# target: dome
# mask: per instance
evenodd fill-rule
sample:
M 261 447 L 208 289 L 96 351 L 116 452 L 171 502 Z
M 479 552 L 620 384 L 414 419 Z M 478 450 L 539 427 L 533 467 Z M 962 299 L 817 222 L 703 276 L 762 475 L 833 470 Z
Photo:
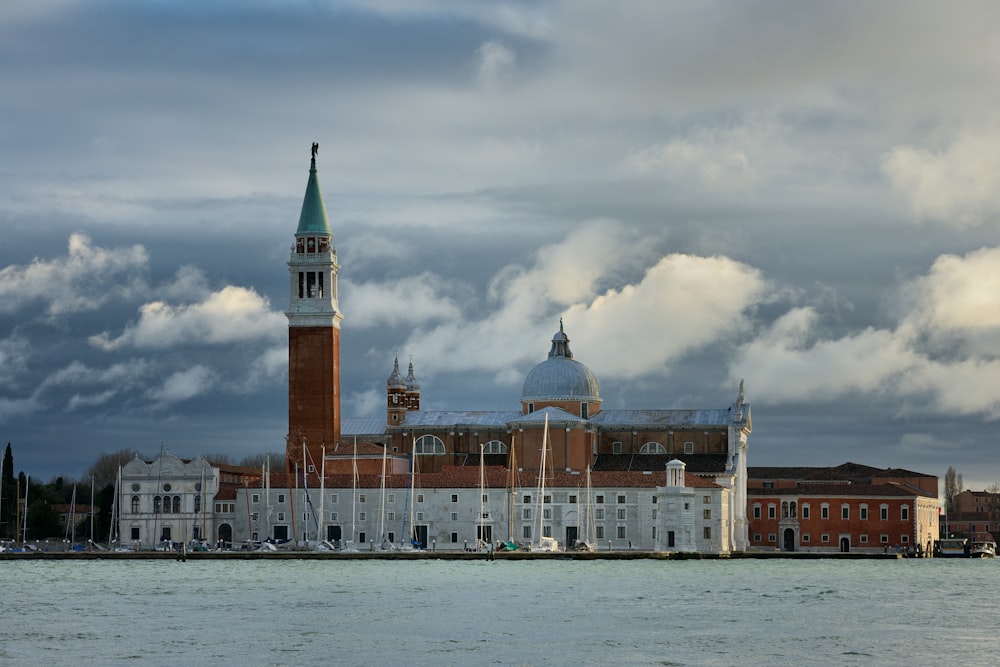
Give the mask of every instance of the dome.
M 522 402 L 554 401 L 565 400 L 596 402 L 600 401 L 597 378 L 592 371 L 583 364 L 574 360 L 569 347 L 569 339 L 564 332 L 560 320 L 560 329 L 553 338 L 549 358 L 534 367 L 527 375 L 522 390 Z

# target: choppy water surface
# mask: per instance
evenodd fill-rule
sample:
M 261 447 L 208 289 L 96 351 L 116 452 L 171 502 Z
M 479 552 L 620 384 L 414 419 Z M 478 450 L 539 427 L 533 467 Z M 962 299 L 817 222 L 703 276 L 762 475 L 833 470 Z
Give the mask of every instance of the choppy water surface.
M 0 663 L 87 664 L 342 665 L 554 665 L 579 664 L 708 665 L 895 665 L 988 664 L 998 649 L 996 604 L 1000 562 L 955 560 L 847 561 L 822 560 L 644 561 L 425 561 L 14 561 L 0 562 Z

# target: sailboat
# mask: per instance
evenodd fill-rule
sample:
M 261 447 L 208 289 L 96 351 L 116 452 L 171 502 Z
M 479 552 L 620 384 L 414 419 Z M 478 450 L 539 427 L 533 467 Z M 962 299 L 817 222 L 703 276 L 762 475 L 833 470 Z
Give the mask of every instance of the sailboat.
M 415 522 L 415 505 L 416 467 L 417 459 L 415 449 L 415 443 L 416 439 L 414 437 L 414 446 L 411 450 L 411 463 L 409 495 L 407 501 L 407 506 L 404 512 L 403 525 L 401 531 L 401 550 L 414 550 L 427 547 L 418 540 Z M 409 534 L 407 534 L 407 521 L 409 524 Z
M 383 445 L 381 473 L 379 516 L 379 542 L 375 548 L 381 551 L 390 551 L 394 549 L 394 546 L 388 538 L 385 528 L 385 519 L 386 511 L 385 507 L 386 499 L 386 491 L 385 487 L 386 483 L 387 453 L 388 446 Z
M 575 548 L 580 551 L 596 551 L 596 545 L 594 512 L 592 504 L 591 472 L 589 464 L 586 469 L 586 494 L 583 538 L 577 541 Z
M 354 448 L 352 462 L 352 512 L 351 533 L 348 539 L 345 540 L 341 546 L 341 552 L 358 552 L 355 542 L 356 531 L 357 503 L 357 482 L 358 478 L 357 461 L 357 439 L 355 436 L 354 441 Z
M 549 431 L 548 416 L 546 412 L 541 455 L 541 461 L 538 488 L 538 495 L 537 508 L 538 520 L 537 533 L 533 538 L 531 546 L 532 551 L 550 552 L 559 551 L 558 541 L 554 538 L 544 536 L 545 474 L 548 441 Z

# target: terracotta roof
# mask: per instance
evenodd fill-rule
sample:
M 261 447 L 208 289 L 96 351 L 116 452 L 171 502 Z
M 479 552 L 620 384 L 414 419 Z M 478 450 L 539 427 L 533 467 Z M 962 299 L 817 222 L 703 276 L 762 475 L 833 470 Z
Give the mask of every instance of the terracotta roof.
M 760 480 L 844 481 L 861 482 L 865 480 L 888 478 L 919 477 L 933 477 L 935 476 L 899 469 L 881 469 L 851 462 L 847 462 L 837 466 L 827 467 L 764 467 L 748 466 L 748 475 L 749 479 Z

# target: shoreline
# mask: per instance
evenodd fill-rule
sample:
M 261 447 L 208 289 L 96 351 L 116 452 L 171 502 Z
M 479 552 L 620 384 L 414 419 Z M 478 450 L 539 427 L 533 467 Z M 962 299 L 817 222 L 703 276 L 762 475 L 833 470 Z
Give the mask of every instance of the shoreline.
M 904 554 L 886 553 L 759 552 L 739 552 L 727 554 L 705 554 L 681 552 L 608 551 L 602 552 L 466 552 L 441 552 L 427 551 L 405 552 L 357 552 L 349 553 L 322 551 L 286 551 L 264 552 L 215 551 L 171 552 L 146 551 L 118 552 L 89 551 L 85 552 L 62 551 L 58 552 L 0 553 L 0 561 L 35 560 L 68 560 L 73 561 L 102 560 L 171 560 L 175 561 L 220 560 L 463 560 L 501 560 L 520 561 L 543 560 L 697 560 L 776 559 L 902 560 Z

